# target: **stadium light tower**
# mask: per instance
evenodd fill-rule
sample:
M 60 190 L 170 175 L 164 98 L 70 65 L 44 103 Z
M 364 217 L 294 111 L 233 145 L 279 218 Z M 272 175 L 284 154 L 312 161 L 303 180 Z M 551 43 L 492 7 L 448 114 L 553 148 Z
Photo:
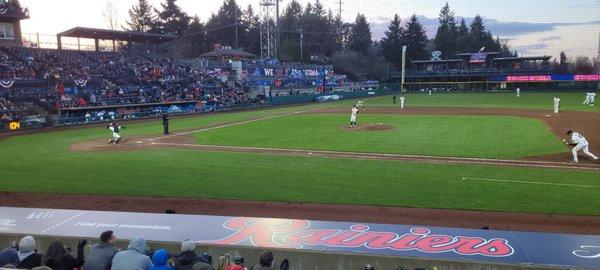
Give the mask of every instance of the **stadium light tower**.
M 277 18 L 276 9 L 276 0 L 260 0 L 260 9 L 261 29 L 260 36 L 261 58 L 277 58 L 277 33 L 276 22 Z
M 406 59 L 406 55 L 407 47 L 405 44 L 402 48 L 402 71 L 401 78 L 401 93 L 404 92 L 405 92 L 404 86 L 405 82 L 405 75 Z

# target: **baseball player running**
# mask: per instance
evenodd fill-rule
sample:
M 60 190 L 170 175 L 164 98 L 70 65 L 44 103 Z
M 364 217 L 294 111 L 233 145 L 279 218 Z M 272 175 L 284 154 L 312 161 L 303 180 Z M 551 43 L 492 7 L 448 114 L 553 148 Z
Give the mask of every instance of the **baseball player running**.
M 563 143 L 568 146 L 573 146 L 572 150 L 573 158 L 572 163 L 578 163 L 578 157 L 577 153 L 579 150 L 583 150 L 584 154 L 585 154 L 590 157 L 596 162 L 600 162 L 600 159 L 589 151 L 589 144 L 585 137 L 583 137 L 580 133 L 572 131 L 573 130 L 568 130 L 567 135 L 571 137 L 570 139 L 571 143 L 567 142 L 567 140 L 563 139 Z
M 593 93 L 588 93 L 590 92 L 586 93 L 586 97 L 583 103 L 583 105 L 589 105 L 591 101 L 591 94 Z
M 400 99 L 400 105 L 401 109 L 403 109 L 405 101 L 405 97 L 404 96 L 400 96 L 399 101 Z
M 591 92 L 593 93 L 590 93 L 590 106 L 594 106 L 596 93 L 595 92 Z
M 123 127 L 119 126 L 118 124 L 113 122 L 112 124 L 111 122 L 107 128 L 108 129 L 112 132 L 112 134 L 113 138 L 107 142 L 110 144 L 112 143 L 116 144 L 120 143 L 121 139 L 121 138 L 120 134 L 119 134 Z
M 516 97 L 520 97 L 520 91 L 521 89 L 520 88 L 516 88 Z
M 559 113 L 560 101 L 561 101 L 559 97 L 557 96 L 559 95 L 555 95 L 553 99 L 553 102 L 554 114 L 558 114 Z
M 357 126 L 356 121 L 357 115 L 359 110 L 358 109 L 354 104 L 351 112 L 350 127 L 353 128 Z

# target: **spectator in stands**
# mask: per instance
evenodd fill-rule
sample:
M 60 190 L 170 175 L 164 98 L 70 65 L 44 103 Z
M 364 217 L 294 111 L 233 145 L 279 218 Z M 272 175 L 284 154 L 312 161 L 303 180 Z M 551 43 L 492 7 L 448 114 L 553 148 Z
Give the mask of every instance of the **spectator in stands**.
M 144 239 L 136 237 L 131 240 L 127 250 L 121 251 L 117 253 L 114 257 L 112 261 L 112 270 L 149 270 L 152 266 L 152 262 L 150 258 L 145 254 L 147 249 L 146 243 Z
M 19 258 L 15 249 L 11 247 L 7 248 L 1 252 L 0 253 L 0 267 L 12 268 L 16 268 L 16 267 L 19 263 Z
M 26 236 L 19 240 L 18 249 L 18 255 L 20 263 L 17 266 L 17 268 L 22 269 L 31 269 L 35 267 L 41 266 L 42 254 L 37 253 L 36 247 L 36 243 L 35 239 L 31 236 Z
M 197 263 L 192 266 L 192 270 L 213 270 L 212 266 L 208 264 L 200 262 Z
M 199 262 L 207 264 L 210 263 L 203 257 L 198 256 L 195 252 L 196 247 L 195 242 L 189 239 L 187 239 L 182 242 L 181 247 L 181 253 L 177 257 L 175 263 L 175 270 L 191 270 L 194 265 Z
M 92 246 L 89 252 L 88 256 L 86 260 L 83 268 L 86 270 L 107 270 L 111 269 L 111 264 L 112 260 L 115 255 L 119 250 L 114 245 L 116 241 L 116 237 L 114 236 L 114 232 L 109 230 L 104 232 L 100 235 L 100 242 Z
M 171 265 L 169 261 L 170 256 L 169 252 L 165 249 L 159 249 L 153 254 L 152 259 L 153 266 L 149 269 L 154 270 L 172 270 L 174 269 Z
M 57 241 L 53 241 L 48 248 L 42 259 L 42 265 L 47 266 L 55 270 L 71 270 L 74 268 L 80 268 L 83 264 L 84 260 L 83 253 L 83 248 L 87 242 L 86 240 L 83 240 L 78 243 L 77 259 L 73 257 L 61 242 Z
M 238 256 L 237 255 L 234 259 L 234 263 L 236 267 L 232 268 L 235 270 L 248 270 L 245 267 L 244 257 Z
M 229 254 L 225 254 L 221 256 L 220 255 L 216 270 L 231 270 L 233 266 L 235 266 L 232 262 L 232 256 Z
M 259 258 L 259 264 L 255 265 L 252 270 L 267 270 L 274 269 L 274 256 L 271 250 L 264 250 L 261 254 Z

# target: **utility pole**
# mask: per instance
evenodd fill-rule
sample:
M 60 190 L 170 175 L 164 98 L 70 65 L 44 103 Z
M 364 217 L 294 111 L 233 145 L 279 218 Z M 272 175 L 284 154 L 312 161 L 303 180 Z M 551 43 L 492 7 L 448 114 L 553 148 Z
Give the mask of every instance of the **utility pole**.
M 401 93 L 406 91 L 404 89 L 405 79 L 405 75 L 406 59 L 406 55 L 407 47 L 405 44 L 402 48 L 402 66 L 401 83 Z
M 341 21 L 342 15 L 342 0 L 338 0 L 338 15 Z
M 298 28 L 300 29 L 297 29 L 299 33 L 300 39 L 300 62 L 303 62 L 303 39 L 304 37 L 303 32 L 303 28 Z
M 279 2 L 283 0 L 275 0 L 275 19 L 276 17 L 275 26 L 275 30 L 276 40 L 275 47 L 278 48 L 279 48 L 280 44 L 280 19 Z M 279 52 L 275 51 L 275 58 L 278 58 L 278 53 Z
M 596 63 L 598 67 L 598 73 L 600 76 L 600 33 L 599 31 L 598 50 L 597 56 Z M 597 91 L 600 92 L 600 81 L 598 82 Z

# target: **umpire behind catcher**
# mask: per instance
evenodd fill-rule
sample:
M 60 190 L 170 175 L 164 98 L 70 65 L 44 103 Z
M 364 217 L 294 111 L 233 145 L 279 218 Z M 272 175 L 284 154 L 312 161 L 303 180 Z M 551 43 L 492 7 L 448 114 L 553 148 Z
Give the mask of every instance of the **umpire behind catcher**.
M 169 117 L 167 113 L 163 113 L 162 117 L 162 121 L 163 129 L 165 135 L 169 134 Z

